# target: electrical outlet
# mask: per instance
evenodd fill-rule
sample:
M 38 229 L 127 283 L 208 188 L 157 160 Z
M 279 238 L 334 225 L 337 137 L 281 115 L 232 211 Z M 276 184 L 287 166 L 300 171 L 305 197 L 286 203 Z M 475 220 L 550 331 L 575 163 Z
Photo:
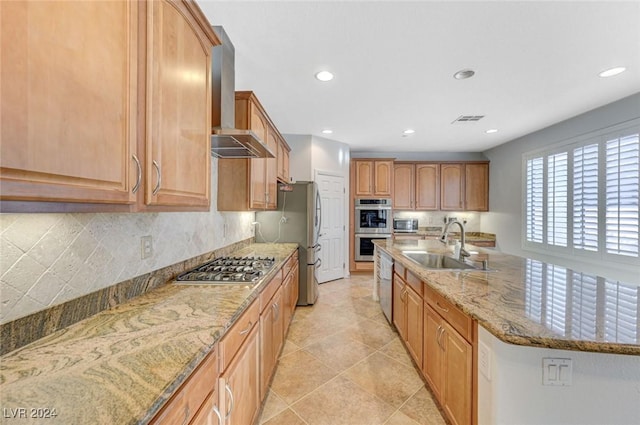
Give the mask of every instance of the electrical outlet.
M 145 259 L 151 257 L 153 253 L 153 246 L 152 237 L 151 235 L 141 236 L 141 259 Z
M 283 216 L 282 216 L 280 220 L 281 223 L 287 223 L 289 221 L 289 217 Z
M 543 358 L 543 385 L 554 386 L 572 386 L 572 359 L 568 358 Z

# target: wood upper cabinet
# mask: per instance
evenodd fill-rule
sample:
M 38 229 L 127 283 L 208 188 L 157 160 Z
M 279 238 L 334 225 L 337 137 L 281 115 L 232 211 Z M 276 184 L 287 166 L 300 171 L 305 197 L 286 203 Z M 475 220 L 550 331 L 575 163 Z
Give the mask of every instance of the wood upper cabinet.
M 356 197 L 370 196 L 383 197 L 391 197 L 393 184 L 393 160 L 370 160 L 356 159 L 352 161 L 353 178 L 355 182 L 354 193 Z
M 488 211 L 488 194 L 489 164 L 485 162 L 479 163 L 451 163 L 441 164 L 440 168 L 441 186 L 441 210 Z
M 395 163 L 394 166 L 393 189 L 393 209 L 410 210 L 414 209 L 415 187 L 415 165 L 408 163 Z
M 398 163 L 394 163 L 393 194 L 394 209 L 405 210 L 438 210 L 439 206 L 440 186 L 439 174 L 440 166 L 436 163 Z
M 203 31 L 192 17 L 184 3 L 176 1 L 161 0 L 147 2 L 148 27 L 147 52 L 147 121 L 145 175 L 145 203 L 149 205 L 188 205 L 208 207 L 210 203 L 210 167 L 211 161 L 210 144 L 211 122 L 211 44 Z
M 218 160 L 218 192 L 217 207 L 219 211 L 273 210 L 277 208 L 277 193 L 278 161 L 275 157 L 250 159 L 240 158 L 222 158 Z M 280 134 L 271 121 L 254 93 L 250 91 L 235 92 L 235 128 L 252 130 L 269 148 L 277 156 Z
M 291 178 L 290 177 L 290 148 L 284 139 L 280 137 L 278 145 L 277 157 L 278 169 L 278 174 L 277 176 L 279 180 L 285 183 L 290 182 Z
M 137 175 L 136 160 L 140 160 L 136 150 L 137 110 L 138 9 L 137 2 L 2 2 L 2 24 L 0 32 L 2 64 L 0 114 L 0 178 L 2 185 L 2 200 L 31 200 L 41 201 L 132 204 L 137 200 L 133 192 Z
M 198 6 L 191 0 L 158 0 L 151 2 L 10 2 L 2 5 L 1 53 L 2 75 L 0 150 L 3 211 L 83 211 L 208 210 L 210 197 L 211 47 L 219 42 Z M 188 80 L 175 75 L 190 75 Z

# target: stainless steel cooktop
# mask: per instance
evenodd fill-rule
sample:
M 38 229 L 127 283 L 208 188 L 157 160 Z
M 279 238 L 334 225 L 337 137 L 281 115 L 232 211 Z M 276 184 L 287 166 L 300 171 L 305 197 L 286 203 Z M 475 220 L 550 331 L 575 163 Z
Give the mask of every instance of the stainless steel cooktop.
M 276 260 L 272 257 L 261 257 L 248 256 L 244 257 L 220 257 L 179 275 L 176 279 L 176 283 L 191 284 L 195 283 L 210 284 L 252 284 L 257 283 L 273 266 Z

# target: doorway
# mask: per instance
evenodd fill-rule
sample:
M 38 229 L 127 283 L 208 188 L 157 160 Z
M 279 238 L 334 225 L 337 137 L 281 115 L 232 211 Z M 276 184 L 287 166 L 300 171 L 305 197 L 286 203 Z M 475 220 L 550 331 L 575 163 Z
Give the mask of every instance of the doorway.
M 345 263 L 345 215 L 344 204 L 345 193 L 344 176 L 337 174 L 321 171 L 316 171 L 315 179 L 317 183 L 322 205 L 320 236 L 318 241 L 322 247 L 318 254 L 322 264 L 317 271 L 318 282 L 322 283 L 344 277 Z

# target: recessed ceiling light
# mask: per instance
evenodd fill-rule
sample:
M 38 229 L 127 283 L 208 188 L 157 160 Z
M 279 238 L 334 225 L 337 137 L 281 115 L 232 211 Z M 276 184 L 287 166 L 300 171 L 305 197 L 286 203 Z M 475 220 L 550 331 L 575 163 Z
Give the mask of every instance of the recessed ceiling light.
M 407 129 L 403 131 L 403 134 L 406 135 L 410 135 L 415 133 L 415 130 L 411 129 Z
M 624 67 L 614 67 L 601 72 L 599 74 L 600 77 L 609 77 L 614 76 L 620 74 L 626 70 L 626 68 Z
M 316 79 L 317 79 L 324 82 L 332 80 L 334 77 L 334 76 L 331 72 L 327 71 L 321 71 L 315 74 Z
M 489 129 L 485 131 L 487 132 L 485 133 L 490 134 L 496 133 L 499 131 L 496 129 Z
M 329 129 L 322 130 L 322 133 L 325 134 L 332 134 L 333 132 L 333 131 Z
M 473 70 L 469 69 L 464 69 L 457 72 L 453 75 L 455 79 L 461 80 L 462 79 L 466 79 L 471 77 L 474 76 L 475 72 Z

